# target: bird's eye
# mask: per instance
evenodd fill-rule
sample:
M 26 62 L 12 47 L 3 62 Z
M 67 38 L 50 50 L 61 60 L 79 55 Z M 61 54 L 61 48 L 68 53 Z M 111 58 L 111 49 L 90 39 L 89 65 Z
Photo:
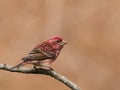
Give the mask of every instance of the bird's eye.
M 56 41 L 56 43 L 59 43 L 61 41 Z

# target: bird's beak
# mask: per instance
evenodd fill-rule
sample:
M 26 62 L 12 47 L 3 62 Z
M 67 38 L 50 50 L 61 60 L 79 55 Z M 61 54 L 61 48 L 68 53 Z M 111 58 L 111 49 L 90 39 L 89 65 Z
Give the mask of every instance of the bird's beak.
M 64 40 L 63 40 L 61 44 L 64 45 L 66 45 L 68 42 Z

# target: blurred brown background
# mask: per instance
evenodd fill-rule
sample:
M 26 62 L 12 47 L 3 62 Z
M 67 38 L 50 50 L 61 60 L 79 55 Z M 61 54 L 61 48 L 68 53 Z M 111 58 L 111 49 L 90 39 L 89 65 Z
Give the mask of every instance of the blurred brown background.
M 21 62 L 20 59 L 33 49 L 35 45 L 42 41 L 47 39 L 52 36 L 56 36 L 57 35 L 62 37 L 69 42 L 62 51 L 62 52 L 56 62 L 51 65 L 56 71 L 64 75 L 71 80 L 80 86 L 84 90 L 120 90 L 120 1 L 118 0 L 0 0 L 0 63 L 6 63 L 10 65 L 15 65 Z M 43 75 L 29 75 L 17 73 L 13 73 L 0 70 L 0 90 L 71 90 L 61 83 L 54 79 L 50 77 Z

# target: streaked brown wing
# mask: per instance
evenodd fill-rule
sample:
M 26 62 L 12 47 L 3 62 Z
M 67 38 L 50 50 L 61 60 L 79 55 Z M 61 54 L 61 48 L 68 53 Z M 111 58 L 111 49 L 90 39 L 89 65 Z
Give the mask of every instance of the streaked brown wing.
M 38 49 L 39 48 L 34 48 L 29 54 L 41 53 L 40 49 L 39 51 Z
M 28 56 L 22 58 L 22 60 L 26 61 L 29 60 L 39 60 L 52 59 L 54 56 L 54 54 L 48 54 L 36 48 L 34 48 L 29 54 Z
M 52 57 L 47 57 L 47 56 L 41 53 L 36 53 L 38 54 L 30 54 L 27 56 L 22 58 L 22 60 L 26 61 L 29 60 L 41 60 L 50 59 Z

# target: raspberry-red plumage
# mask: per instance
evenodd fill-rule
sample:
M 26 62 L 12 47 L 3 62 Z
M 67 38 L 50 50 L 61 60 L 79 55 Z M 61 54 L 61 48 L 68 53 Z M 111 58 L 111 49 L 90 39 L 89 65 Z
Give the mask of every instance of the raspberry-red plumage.
M 63 41 L 63 38 L 56 36 L 57 37 L 53 37 L 48 40 L 45 41 L 37 45 L 27 56 L 22 58 L 23 62 L 16 66 L 14 66 L 18 68 L 20 67 L 27 64 L 33 64 L 35 66 L 45 67 L 49 67 L 49 64 L 53 62 L 58 56 L 61 50 L 66 43 Z

